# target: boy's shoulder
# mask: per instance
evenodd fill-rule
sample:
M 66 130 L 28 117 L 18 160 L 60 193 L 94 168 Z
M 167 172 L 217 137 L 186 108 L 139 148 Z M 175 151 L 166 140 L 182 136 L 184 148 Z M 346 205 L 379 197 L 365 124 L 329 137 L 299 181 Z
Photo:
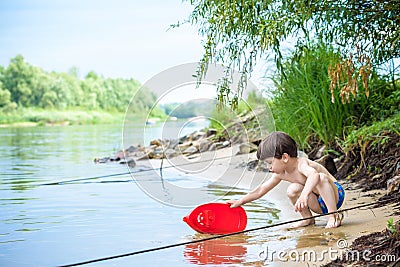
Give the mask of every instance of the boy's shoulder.
M 309 165 L 309 161 L 311 161 L 307 158 L 301 157 L 296 158 L 298 159 L 297 161 L 298 167 L 300 167 L 306 165 L 306 166 Z
M 299 171 L 304 171 L 305 169 L 309 169 L 311 168 L 315 169 L 319 168 L 315 165 L 319 164 L 307 158 L 298 158 L 298 165 L 297 167 Z
M 298 170 L 303 173 L 311 172 L 315 171 L 319 173 L 324 173 L 330 176 L 332 176 L 331 175 L 323 165 L 315 161 L 305 158 L 299 158 L 298 165 Z

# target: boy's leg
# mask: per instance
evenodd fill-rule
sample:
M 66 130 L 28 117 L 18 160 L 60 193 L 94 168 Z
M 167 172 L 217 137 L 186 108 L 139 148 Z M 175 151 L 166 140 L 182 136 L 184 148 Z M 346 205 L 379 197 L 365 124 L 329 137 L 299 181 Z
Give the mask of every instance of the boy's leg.
M 320 180 L 316 186 L 317 191 L 318 189 L 318 194 L 321 196 L 324 201 L 329 213 L 334 212 L 338 211 L 336 206 L 338 201 L 338 191 L 336 186 L 325 174 L 321 173 L 320 174 Z M 339 214 L 330 214 L 332 215 L 328 215 L 328 221 L 326 227 L 327 228 L 331 228 L 340 226 L 341 222 Z
M 303 209 L 300 213 L 303 218 L 307 218 L 312 216 L 310 209 L 315 212 L 318 213 L 322 213 L 321 209 L 319 205 L 318 200 L 315 194 L 310 194 L 308 200 L 308 208 Z M 293 205 L 295 205 L 295 204 L 301 193 L 304 187 L 303 185 L 297 183 L 293 183 L 291 184 L 290 184 L 287 190 L 287 194 Z M 291 225 L 291 228 L 293 228 L 305 226 L 315 223 L 315 219 L 309 219 L 301 221 L 300 221 Z

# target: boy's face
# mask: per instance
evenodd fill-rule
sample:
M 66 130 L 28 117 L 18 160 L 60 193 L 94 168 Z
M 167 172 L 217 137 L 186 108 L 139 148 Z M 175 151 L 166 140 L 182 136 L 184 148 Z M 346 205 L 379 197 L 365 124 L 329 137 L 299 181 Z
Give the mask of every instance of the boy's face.
M 285 170 L 285 166 L 284 162 L 283 157 L 280 159 L 273 157 L 269 157 L 264 160 L 264 161 L 267 165 L 268 168 L 270 172 L 280 174 L 278 173 L 283 173 Z

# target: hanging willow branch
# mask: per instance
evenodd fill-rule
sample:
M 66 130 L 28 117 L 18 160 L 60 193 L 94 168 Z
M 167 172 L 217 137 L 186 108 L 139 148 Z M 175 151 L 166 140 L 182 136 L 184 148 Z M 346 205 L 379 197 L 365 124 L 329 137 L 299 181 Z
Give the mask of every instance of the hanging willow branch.
M 283 66 L 283 44 L 290 39 L 302 43 L 317 39 L 322 40 L 338 49 L 342 56 L 343 60 L 330 68 L 330 75 L 332 79 L 331 91 L 339 89 L 343 103 L 351 100 L 351 96 L 357 96 L 358 82 L 362 82 L 366 95 L 369 95 L 368 82 L 372 65 L 377 66 L 400 56 L 400 0 L 310 0 L 306 1 L 278 0 L 187 0 L 193 7 L 193 11 L 189 16 L 187 22 L 197 27 L 199 33 L 203 38 L 204 53 L 198 68 L 197 78 L 200 82 L 207 71 L 208 64 L 220 63 L 227 68 L 227 77 L 221 77 L 221 82 L 218 86 L 220 103 L 229 103 L 235 106 L 246 83 L 240 83 L 235 95 L 229 87 L 230 75 L 234 70 L 242 75 L 241 80 L 247 80 L 252 72 L 256 61 L 272 54 L 275 58 L 277 69 L 281 72 L 281 76 L 285 77 Z

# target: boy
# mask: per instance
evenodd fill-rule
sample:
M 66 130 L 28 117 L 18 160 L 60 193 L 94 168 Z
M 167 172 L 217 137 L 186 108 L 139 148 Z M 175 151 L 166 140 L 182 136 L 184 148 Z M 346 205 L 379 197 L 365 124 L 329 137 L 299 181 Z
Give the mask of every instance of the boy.
M 271 178 L 240 199 L 228 201 L 232 208 L 239 206 L 257 199 L 263 196 L 283 180 L 291 183 L 286 191 L 289 198 L 294 206 L 296 212 L 299 212 L 303 218 L 312 217 L 311 211 L 320 214 L 334 212 L 343 204 L 344 196 L 344 191 L 342 187 L 330 173 L 321 165 L 308 159 L 297 157 L 297 147 L 295 142 L 288 134 L 281 132 L 273 132 L 260 143 L 257 153 L 257 159 L 265 161 L 268 165 L 270 170 L 273 174 Z M 341 226 L 341 217 L 338 213 L 329 214 L 326 229 Z M 296 223 L 291 226 L 292 228 L 310 225 L 315 223 L 315 219 L 307 219 Z

